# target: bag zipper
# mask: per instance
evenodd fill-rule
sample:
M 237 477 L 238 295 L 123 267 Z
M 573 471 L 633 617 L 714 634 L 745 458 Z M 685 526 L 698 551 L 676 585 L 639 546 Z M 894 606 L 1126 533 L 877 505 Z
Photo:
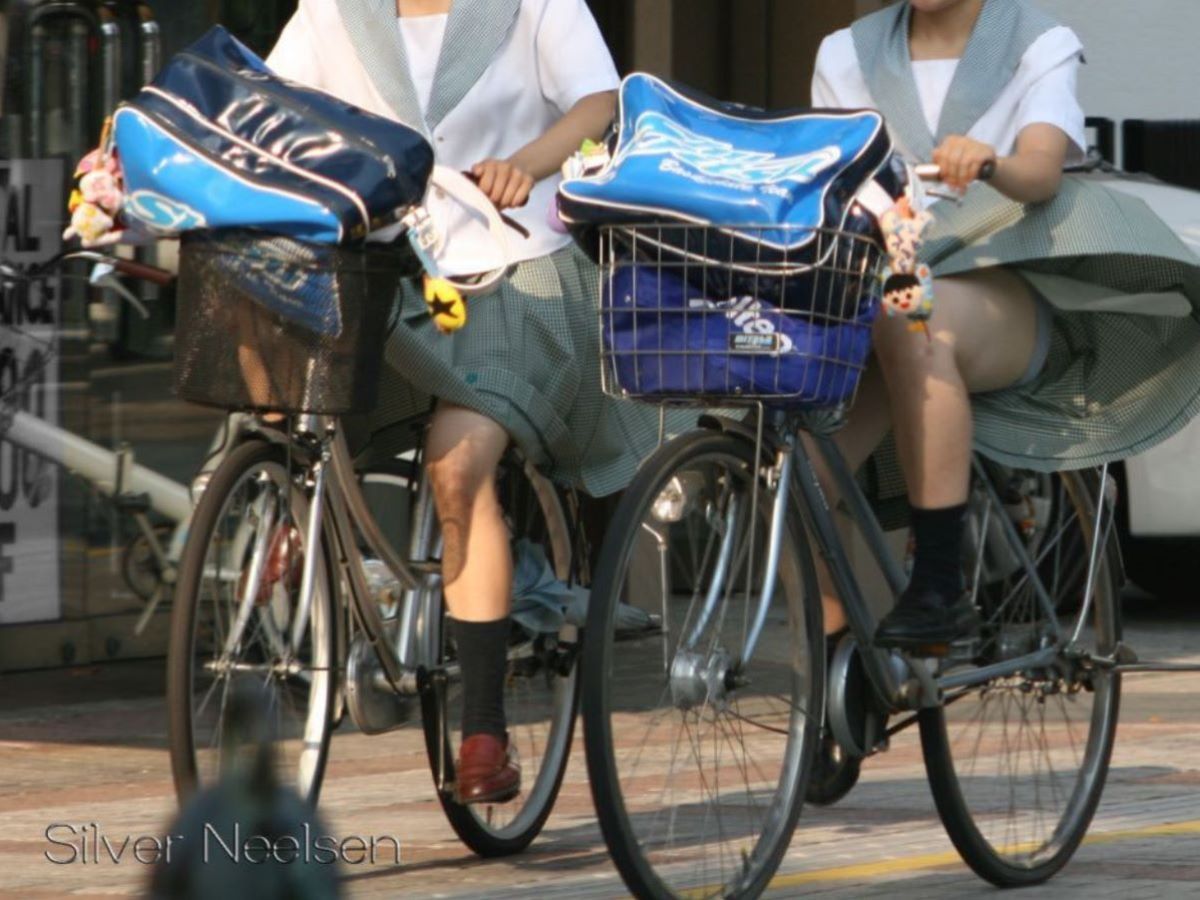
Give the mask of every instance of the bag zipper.
M 155 112 L 144 110 L 125 102 L 114 115 L 114 119 L 123 111 L 142 116 L 169 135 L 187 146 L 188 150 L 222 168 L 228 168 L 227 162 L 205 148 L 191 143 L 191 137 L 171 122 Z M 272 192 L 285 194 L 290 193 L 267 182 L 259 176 L 238 170 L 235 177 Z M 300 198 L 326 211 L 337 221 L 337 213 L 326 204 L 310 198 Z M 338 220 L 339 244 L 346 228 Z M 268 156 L 274 162 L 274 157 Z

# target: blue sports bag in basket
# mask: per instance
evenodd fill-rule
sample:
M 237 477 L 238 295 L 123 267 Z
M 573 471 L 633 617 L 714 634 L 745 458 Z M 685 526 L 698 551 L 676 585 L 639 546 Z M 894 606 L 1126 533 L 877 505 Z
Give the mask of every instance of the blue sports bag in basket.
M 751 296 L 735 296 L 717 299 L 705 295 L 671 271 L 643 265 L 617 265 L 605 282 L 601 310 L 607 387 L 634 397 L 674 400 L 741 398 L 769 399 L 797 407 L 830 408 L 852 399 L 871 347 L 871 323 L 878 311 L 878 301 L 868 294 L 844 321 L 788 312 Z
M 158 236 L 200 229 L 250 228 L 317 243 L 350 243 L 396 221 L 423 199 L 433 164 L 433 152 L 422 135 L 397 122 L 362 111 L 327 94 L 279 78 L 255 55 L 219 26 L 172 59 L 148 87 L 114 113 L 114 137 L 126 184 L 125 216 Z
M 873 239 L 877 223 L 856 200 L 867 191 L 873 191 L 872 208 L 903 194 L 907 176 L 897 164 L 881 114 L 873 110 L 812 110 L 771 113 L 720 102 L 645 74 L 634 73 L 621 84 L 618 130 L 607 163 L 596 173 L 563 181 L 559 191 L 559 212 L 586 250 L 595 246 L 595 229 L 604 225 L 636 227 L 637 241 L 629 240 L 631 254 L 658 261 L 689 262 L 708 279 L 719 272 L 729 276 L 728 284 L 701 286 L 719 292 L 745 292 L 795 308 L 808 307 L 813 291 L 803 279 L 812 267 L 827 265 L 839 249 L 834 233 L 848 232 Z

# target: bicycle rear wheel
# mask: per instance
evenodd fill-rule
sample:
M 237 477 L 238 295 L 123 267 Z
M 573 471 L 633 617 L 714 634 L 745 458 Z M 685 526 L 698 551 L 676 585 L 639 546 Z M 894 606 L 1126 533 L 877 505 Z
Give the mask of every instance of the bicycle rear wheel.
M 1113 523 L 1112 500 L 1097 498 L 1098 479 L 1091 473 L 1067 473 L 1054 477 L 988 467 L 1003 508 L 987 501 L 977 474 L 972 491 L 969 542 L 974 552 L 966 574 L 978 573 L 977 602 L 984 620 L 981 645 L 973 664 L 985 665 L 1024 655 L 1054 642 L 1051 618 L 1035 596 L 1032 584 L 1000 533 L 1001 517 L 1015 519 L 1053 606 L 1064 636 L 1053 664 L 948 694 L 943 707 L 921 711 L 920 730 L 927 772 L 937 808 L 952 842 L 976 874 L 999 886 L 1022 886 L 1046 881 L 1067 863 L 1086 833 L 1103 790 L 1118 720 L 1120 674 L 1087 663 L 1087 655 L 1110 656 L 1121 638 L 1119 555 Z M 1092 544 L 1098 543 L 1094 600 L 1089 610 L 1081 607 Z M 1099 542 L 1094 541 L 1095 517 L 1102 501 L 1105 505 Z M 1064 646 L 1078 625 L 1080 637 L 1075 647 Z
M 793 517 L 782 532 L 774 597 L 756 648 L 748 659 L 742 656 L 759 607 L 767 554 L 769 514 L 775 492 L 766 486 L 751 441 L 725 434 L 699 430 L 672 441 L 645 462 L 623 498 L 605 537 L 588 614 L 584 652 L 583 710 L 588 767 L 594 801 L 606 843 L 627 886 L 639 897 L 757 897 L 781 863 L 799 815 L 823 713 L 824 643 L 815 574 L 802 527 Z
M 531 631 L 514 622 L 509 643 L 504 698 L 510 745 L 515 748 L 522 770 L 522 793 L 506 804 L 458 804 L 453 795 L 454 766 L 461 740 L 461 694 L 456 646 L 439 616 L 437 664 L 422 707 L 427 749 L 439 799 L 448 820 L 463 843 L 480 856 L 495 857 L 520 853 L 537 837 L 553 808 L 568 763 L 578 699 L 577 659 L 580 641 L 579 628 L 569 623 L 553 630 Z M 538 563 L 543 558 L 559 580 L 567 580 L 571 569 L 570 534 L 557 492 L 515 453 L 503 459 L 497 478 L 498 496 L 513 540 L 515 554 L 532 554 Z M 440 592 L 440 582 L 435 577 L 428 588 Z M 423 555 L 432 557 L 433 544 Z
M 233 736 L 224 733 L 224 710 L 234 685 L 248 686 L 260 694 L 274 745 L 280 780 L 315 806 L 327 761 L 337 680 L 335 594 L 326 539 L 320 544 L 311 609 L 300 610 L 300 571 L 306 552 L 305 537 L 308 503 L 300 484 L 301 466 L 276 444 L 253 439 L 236 448 L 216 469 L 196 508 L 181 559 L 168 648 L 167 704 L 170 754 L 177 795 L 182 803 L 196 790 L 217 781 L 222 756 Z

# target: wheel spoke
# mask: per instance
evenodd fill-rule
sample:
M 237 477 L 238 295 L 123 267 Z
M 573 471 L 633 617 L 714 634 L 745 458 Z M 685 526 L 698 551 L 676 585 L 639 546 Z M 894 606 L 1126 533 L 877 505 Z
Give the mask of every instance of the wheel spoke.
M 283 528 L 297 528 L 307 507 L 280 449 L 252 441 L 234 450 L 215 471 L 195 514 L 181 562 L 176 614 L 192 616 L 191 647 L 173 645 L 169 695 L 189 706 L 189 734 L 171 733 L 172 744 L 183 743 L 194 762 L 194 772 L 176 770 L 177 782 L 187 785 L 190 778 L 202 786 L 216 776 L 224 743 L 237 737 L 229 732 L 225 719 L 234 686 L 254 686 L 261 698 L 264 720 L 276 744 L 275 755 L 282 782 L 296 785 L 309 800 L 315 800 L 327 747 L 334 683 L 332 613 L 325 609 L 310 619 L 298 653 L 289 655 L 282 633 L 296 607 L 298 588 L 291 573 L 291 554 L 271 549 Z M 250 604 L 241 635 L 230 648 L 230 626 L 238 616 L 241 597 L 249 597 Z M 333 596 L 328 585 L 318 585 L 313 603 L 331 604 Z M 265 504 L 276 509 L 270 523 L 253 520 L 254 510 L 262 510 Z M 259 574 L 260 593 L 248 575 L 252 565 Z M 255 546 L 262 556 L 254 561 Z
M 798 769 L 818 740 L 819 724 L 806 712 L 821 705 L 815 689 L 824 674 L 810 669 L 814 660 L 804 607 L 818 598 L 802 535 L 784 534 L 769 622 L 750 661 L 738 660 L 762 596 L 772 496 L 761 484 L 751 540 L 752 495 L 757 477 L 753 454 L 740 440 L 698 432 L 658 451 L 669 463 L 647 461 L 626 494 L 606 536 L 593 612 L 627 602 L 650 612 L 662 610 L 667 629 L 654 640 L 619 641 L 590 624 L 584 664 L 602 666 L 606 691 L 583 702 L 593 795 L 611 843 L 618 834 L 624 850 L 614 856 L 634 893 L 735 897 L 767 876 L 787 843 L 804 789 Z M 638 578 L 637 567 L 645 563 L 635 536 L 653 528 L 676 559 L 697 561 L 685 590 L 671 591 L 671 580 Z M 704 486 L 714 498 L 683 503 L 679 521 L 656 521 L 652 509 L 666 484 Z M 736 530 L 724 564 L 718 563 L 729 527 Z M 635 870 L 625 862 L 632 857 L 642 862 Z M 586 677 L 585 692 L 596 682 Z

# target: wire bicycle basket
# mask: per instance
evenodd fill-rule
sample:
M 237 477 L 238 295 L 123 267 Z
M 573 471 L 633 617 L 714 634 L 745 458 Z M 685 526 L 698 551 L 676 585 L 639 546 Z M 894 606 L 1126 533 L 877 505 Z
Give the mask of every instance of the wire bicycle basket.
M 870 350 L 872 324 L 879 310 L 882 249 L 872 237 L 850 231 L 779 226 L 738 227 L 736 235 L 716 225 L 657 225 L 602 226 L 599 236 L 602 383 L 606 394 L 657 403 L 709 407 L 761 402 L 794 409 L 831 409 L 851 406 Z M 781 252 L 778 244 L 805 245 L 802 253 Z M 789 232 L 785 242 L 777 239 L 781 231 Z

